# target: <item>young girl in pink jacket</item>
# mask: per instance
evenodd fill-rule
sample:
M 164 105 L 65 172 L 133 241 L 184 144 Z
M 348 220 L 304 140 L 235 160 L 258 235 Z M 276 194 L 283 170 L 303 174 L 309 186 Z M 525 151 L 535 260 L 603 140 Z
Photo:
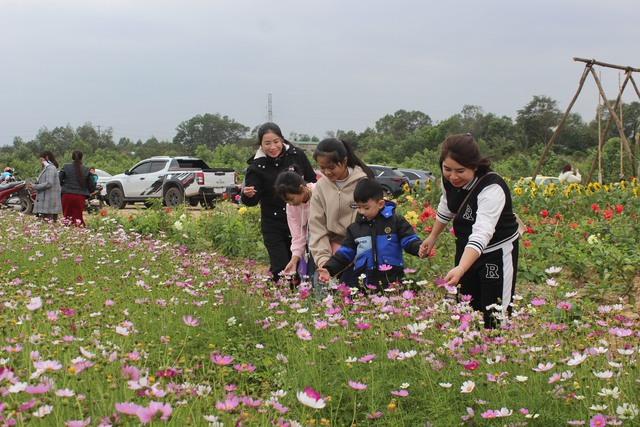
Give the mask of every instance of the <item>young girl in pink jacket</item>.
M 286 210 L 287 221 L 291 235 L 291 251 L 292 255 L 290 260 L 283 271 L 286 274 L 292 274 L 298 273 L 302 278 L 306 276 L 310 277 L 313 276 L 313 268 L 314 264 L 310 258 L 308 247 L 308 232 L 309 204 L 315 183 L 306 183 L 294 165 L 288 170 L 284 171 L 279 174 L 275 183 L 275 197 L 284 200 L 287 205 Z

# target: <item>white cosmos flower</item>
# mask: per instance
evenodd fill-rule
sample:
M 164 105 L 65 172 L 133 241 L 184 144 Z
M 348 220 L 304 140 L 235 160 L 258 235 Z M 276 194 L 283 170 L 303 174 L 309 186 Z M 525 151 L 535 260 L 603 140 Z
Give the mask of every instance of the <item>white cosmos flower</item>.
M 473 381 L 469 380 L 464 382 L 461 387 L 461 393 L 470 393 L 474 390 L 475 386 L 475 384 Z
M 640 411 L 636 405 L 632 403 L 626 403 L 626 402 L 616 408 L 616 413 L 620 419 L 633 419 L 639 415 L 640 415 Z
M 609 370 L 605 370 L 607 371 L 599 372 L 595 372 L 594 370 L 593 374 L 598 378 L 603 379 L 609 379 L 613 377 L 613 372 Z
M 562 267 L 553 266 L 548 268 L 544 271 L 548 274 L 552 274 L 559 273 L 562 269 Z
M 598 395 L 602 397 L 612 397 L 613 399 L 617 399 L 620 397 L 620 393 L 618 387 L 614 387 L 613 389 L 602 388 L 600 392 L 598 392 Z
M 519 382 L 525 382 L 529 379 L 527 378 L 529 377 L 521 375 L 517 375 L 515 378 L 516 381 Z
M 573 356 L 567 363 L 568 366 L 575 366 L 585 361 L 588 355 L 584 354 L 574 353 Z
M 452 387 L 452 384 L 450 383 L 439 383 L 440 386 L 444 388 L 448 388 Z

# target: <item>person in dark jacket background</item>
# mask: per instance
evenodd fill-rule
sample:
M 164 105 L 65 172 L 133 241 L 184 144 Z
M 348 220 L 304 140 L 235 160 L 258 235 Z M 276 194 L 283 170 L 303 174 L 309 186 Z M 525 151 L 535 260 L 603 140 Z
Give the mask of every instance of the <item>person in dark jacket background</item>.
M 61 197 L 63 216 L 74 225 L 84 227 L 85 223 L 83 218 L 83 214 L 86 199 L 95 188 L 95 182 L 88 166 L 82 164 L 83 154 L 80 150 L 74 150 L 72 154 L 72 162 L 64 164 L 59 172 L 61 185 Z
M 269 255 L 270 265 L 269 270 L 275 282 L 279 279 L 279 275 L 284 269 L 291 258 L 291 235 L 288 227 L 285 202 L 280 198 L 275 197 L 275 181 L 280 172 L 288 169 L 294 165 L 302 172 L 305 182 L 316 182 L 316 174 L 303 150 L 287 141 L 283 136 L 279 126 L 274 123 L 269 122 L 262 125 L 258 130 L 258 143 L 259 147 L 255 155 L 250 159 L 241 195 L 241 202 L 247 206 L 256 206 L 259 202 L 261 209 L 261 229 L 265 246 Z
M 383 188 L 377 181 L 370 179 L 363 179 L 358 182 L 354 191 L 354 200 L 358 207 L 358 213 L 355 222 L 348 226 L 346 236 L 341 246 L 331 258 L 318 271 L 320 280 L 325 281 L 338 274 L 353 262 L 355 276 L 365 275 L 363 283 L 369 289 L 380 291 L 388 288 L 391 283 L 400 283 L 404 276 L 404 267 L 403 250 L 411 255 L 418 256 L 421 240 L 407 220 L 402 216 L 395 213 L 396 204 L 391 201 L 385 201 L 383 197 Z

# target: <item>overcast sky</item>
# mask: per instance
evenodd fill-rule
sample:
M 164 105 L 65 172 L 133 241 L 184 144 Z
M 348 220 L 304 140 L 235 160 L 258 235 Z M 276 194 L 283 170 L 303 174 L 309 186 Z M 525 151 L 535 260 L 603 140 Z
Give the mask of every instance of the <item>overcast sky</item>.
M 437 122 L 461 111 L 464 105 L 480 105 L 485 112 L 512 117 L 536 95 L 550 96 L 564 112 L 576 91 L 585 64 L 573 61 L 573 57 L 592 58 L 603 62 L 640 68 L 640 0 L 439 0 L 290 0 L 0 0 L 0 144 L 11 144 L 16 135 L 28 142 L 44 127 L 51 129 L 69 124 L 75 129 L 88 121 L 102 130 L 112 128 L 115 142 L 121 137 L 144 141 L 153 136 L 161 140 L 172 140 L 177 125 L 199 114 L 218 113 L 252 128 L 268 120 L 268 95 L 272 93 L 272 117 L 287 136 L 292 132 L 324 138 L 326 131 L 347 130 L 362 131 L 382 117 L 400 109 L 421 111 Z M 590 76 L 573 111 L 580 113 L 586 122 L 595 117 L 598 100 L 597 87 Z M 598 67 L 608 99 L 616 98 L 621 72 Z M 623 98 L 625 102 L 639 101 L 629 84 Z M 640 84 L 638 73 L 633 78 Z

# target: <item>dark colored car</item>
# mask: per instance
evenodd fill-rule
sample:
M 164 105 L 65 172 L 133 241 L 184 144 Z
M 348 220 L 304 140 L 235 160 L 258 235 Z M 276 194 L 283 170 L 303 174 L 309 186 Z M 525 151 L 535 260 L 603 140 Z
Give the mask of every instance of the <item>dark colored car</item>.
M 425 188 L 427 181 L 432 180 L 431 184 L 435 183 L 436 177 L 431 172 L 422 170 L 414 169 L 398 168 L 398 171 L 404 175 L 408 178 L 410 187 L 412 188 L 416 185 L 422 188 Z
M 409 181 L 407 177 L 398 171 L 397 167 L 393 167 L 378 165 L 368 165 L 373 172 L 376 180 L 380 183 L 384 190 L 386 195 L 395 198 L 401 195 L 405 191 L 404 186 L 409 185 Z

